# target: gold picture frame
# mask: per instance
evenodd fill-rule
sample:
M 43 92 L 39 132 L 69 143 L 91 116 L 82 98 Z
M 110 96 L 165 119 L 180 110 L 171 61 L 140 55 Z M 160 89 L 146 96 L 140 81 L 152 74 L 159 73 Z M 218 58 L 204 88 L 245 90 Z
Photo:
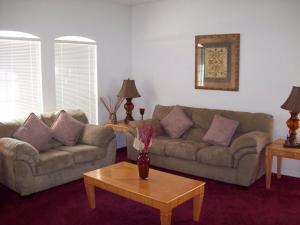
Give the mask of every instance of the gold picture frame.
M 240 34 L 219 34 L 217 35 L 201 35 L 195 36 L 195 88 L 198 89 L 220 90 L 229 91 L 239 91 L 239 66 L 240 44 Z

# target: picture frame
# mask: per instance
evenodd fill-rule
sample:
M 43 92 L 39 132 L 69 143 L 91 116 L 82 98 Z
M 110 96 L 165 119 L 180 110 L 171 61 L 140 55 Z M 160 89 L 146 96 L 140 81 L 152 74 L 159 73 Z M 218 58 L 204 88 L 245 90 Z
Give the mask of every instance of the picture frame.
M 240 34 L 237 33 L 233 34 L 227 34 L 205 35 L 199 35 L 195 36 L 195 89 L 221 90 L 226 91 L 239 91 L 239 68 L 240 46 Z

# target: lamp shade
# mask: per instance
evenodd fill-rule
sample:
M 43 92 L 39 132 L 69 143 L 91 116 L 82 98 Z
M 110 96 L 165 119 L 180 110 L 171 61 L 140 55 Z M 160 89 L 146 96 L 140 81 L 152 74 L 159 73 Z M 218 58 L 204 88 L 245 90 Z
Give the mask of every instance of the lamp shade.
M 141 97 L 136 87 L 135 82 L 136 81 L 132 80 L 128 79 L 129 80 L 124 80 L 122 85 L 121 89 L 117 95 L 118 97 L 129 98 L 134 98 Z
M 300 87 L 293 86 L 292 90 L 288 98 L 285 102 L 281 107 L 283 109 L 284 109 L 288 110 L 292 112 L 300 112 Z

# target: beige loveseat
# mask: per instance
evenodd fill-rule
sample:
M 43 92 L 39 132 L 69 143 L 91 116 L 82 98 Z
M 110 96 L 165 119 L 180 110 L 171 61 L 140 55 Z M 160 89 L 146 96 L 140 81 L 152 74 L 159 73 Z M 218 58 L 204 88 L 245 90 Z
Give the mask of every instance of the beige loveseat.
M 73 111 L 66 111 L 74 118 L 86 124 L 85 129 L 77 145 L 73 146 L 64 146 L 58 142 L 53 141 L 52 148 L 44 152 L 40 152 L 31 145 L 27 143 L 11 138 L 13 134 L 22 123 L 22 121 L 16 122 L 0 123 L 0 183 L 19 193 L 21 195 L 27 195 L 75 180 L 81 178 L 84 172 L 115 163 L 116 154 L 116 140 L 114 132 L 111 128 L 106 128 L 95 125 L 88 124 L 88 120 L 84 113 L 78 110 Z M 41 119 L 50 127 L 58 114 L 52 113 L 46 113 L 41 115 Z
M 264 150 L 267 144 L 271 141 L 273 126 L 273 116 L 262 113 L 254 113 L 219 110 L 200 108 L 182 107 L 185 112 L 192 120 L 194 124 L 180 139 L 172 139 L 165 134 L 153 138 L 153 143 L 150 149 L 150 156 L 151 164 L 156 166 L 212 179 L 243 186 L 249 186 L 264 174 Z M 215 114 L 217 114 L 240 122 L 230 147 L 224 147 L 211 145 L 202 141 L 202 138 L 208 129 Z M 129 123 L 129 129 L 126 135 L 128 158 L 132 160 L 137 160 L 137 151 L 132 147 L 135 134 L 136 134 L 136 127 L 141 121 L 135 121 Z M 167 115 L 174 106 L 165 106 L 157 105 L 151 120 L 145 120 L 145 122 L 154 125 L 155 128 L 160 124 L 159 121 Z

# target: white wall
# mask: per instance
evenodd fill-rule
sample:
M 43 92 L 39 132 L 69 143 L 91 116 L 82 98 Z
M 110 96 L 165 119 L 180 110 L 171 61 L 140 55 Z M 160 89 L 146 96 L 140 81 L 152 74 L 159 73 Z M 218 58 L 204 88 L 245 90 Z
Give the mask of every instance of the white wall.
M 122 83 L 122 78 L 127 78 L 130 73 L 130 10 L 128 6 L 101 0 L 19 0 L 0 0 L 0 30 L 9 30 L 25 32 L 40 36 L 42 45 L 42 67 L 43 79 L 44 111 L 55 111 L 55 91 L 54 68 L 54 39 L 61 36 L 70 35 L 87 37 L 96 41 L 98 46 L 98 76 L 99 96 L 108 95 L 114 96 L 120 88 Z M 100 122 L 107 121 L 108 115 L 100 103 L 99 106 Z
M 285 122 L 289 118 L 289 113 L 279 108 L 288 96 L 293 85 L 300 85 L 300 69 L 299 65 L 300 55 L 300 1 L 260 0 L 249 1 L 231 0 L 222 1 L 212 0 L 166 0 L 164 1 L 135 6 L 132 10 L 132 73 L 135 79 L 142 98 L 135 101 L 137 105 L 146 105 L 147 116 L 151 115 L 155 104 L 179 104 L 183 105 L 257 112 L 264 112 L 272 114 L 275 119 L 275 138 L 284 137 L 287 133 Z M 231 92 L 194 89 L 194 35 L 217 34 L 224 33 L 241 33 L 240 60 L 240 92 Z M 300 177 L 300 161 L 284 160 L 283 173 Z

